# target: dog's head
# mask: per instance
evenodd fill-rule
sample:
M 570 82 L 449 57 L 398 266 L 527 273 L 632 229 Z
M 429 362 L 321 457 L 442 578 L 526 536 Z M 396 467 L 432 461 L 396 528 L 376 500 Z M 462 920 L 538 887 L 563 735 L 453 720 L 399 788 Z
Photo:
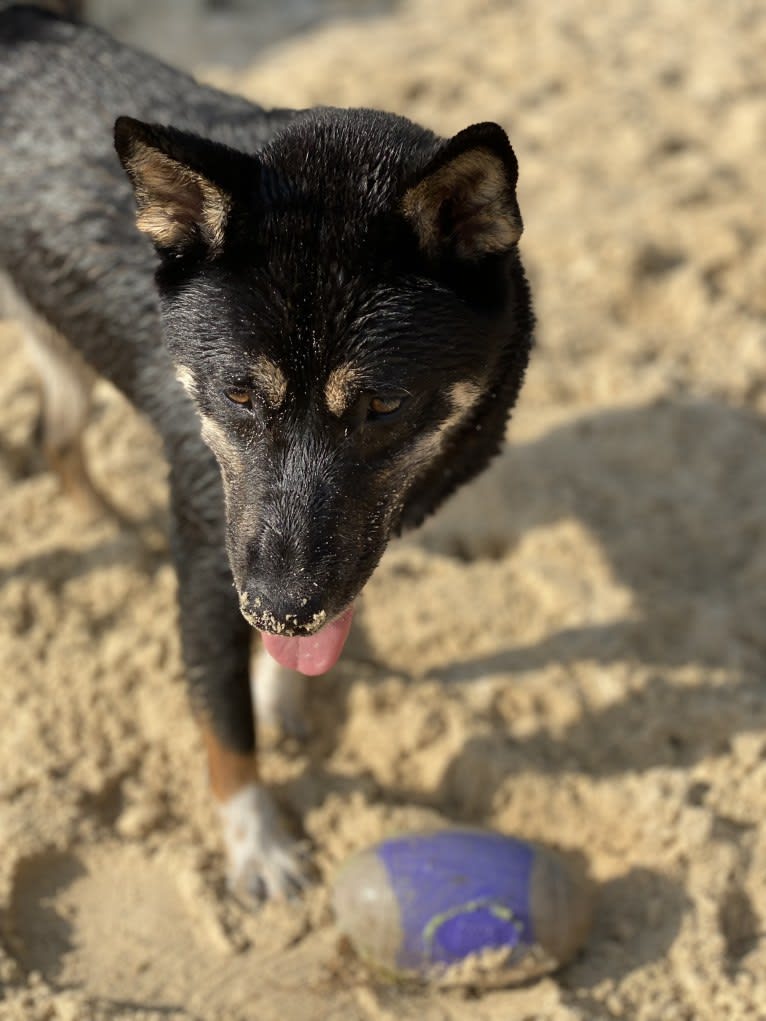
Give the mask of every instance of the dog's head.
M 220 463 L 227 509 L 228 553 L 244 616 L 259 630 L 285 636 L 311 635 L 346 612 L 376 566 L 392 534 L 424 517 L 461 482 L 478 472 L 497 449 L 526 367 L 533 326 L 529 295 L 516 248 L 522 227 L 515 195 L 517 164 L 506 135 L 496 124 L 478 124 L 445 141 L 398 117 L 366 111 L 321 110 L 298 115 L 261 151 L 248 155 L 180 131 L 121 118 L 116 125 L 116 148 L 135 189 L 139 227 L 151 237 L 161 257 L 158 280 L 165 335 L 182 383 L 197 405 L 205 440 Z

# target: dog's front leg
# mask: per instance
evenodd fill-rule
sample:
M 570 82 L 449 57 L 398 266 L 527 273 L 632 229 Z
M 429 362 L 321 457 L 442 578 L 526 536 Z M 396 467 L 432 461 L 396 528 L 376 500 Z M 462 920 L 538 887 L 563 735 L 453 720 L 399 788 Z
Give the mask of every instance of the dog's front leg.
M 228 881 L 233 891 L 252 899 L 292 895 L 305 884 L 305 864 L 300 845 L 286 835 L 270 792 L 259 782 L 255 750 L 255 726 L 249 679 L 249 660 L 252 629 L 241 616 L 223 548 L 223 526 L 212 522 L 209 505 L 202 516 L 194 513 L 194 501 L 199 499 L 199 485 L 194 493 L 180 493 L 177 479 L 171 474 L 174 510 L 173 551 L 178 577 L 182 645 L 193 709 L 200 723 L 207 755 L 211 788 L 220 814 L 228 862 Z

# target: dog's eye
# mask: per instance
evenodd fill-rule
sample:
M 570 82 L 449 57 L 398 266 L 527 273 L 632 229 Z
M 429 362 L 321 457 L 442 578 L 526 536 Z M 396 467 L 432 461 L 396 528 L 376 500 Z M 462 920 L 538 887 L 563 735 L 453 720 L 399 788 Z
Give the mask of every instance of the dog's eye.
M 252 392 L 244 388 L 231 388 L 224 391 L 226 397 L 232 402 L 242 407 L 252 407 Z
M 367 414 L 368 420 L 374 420 L 391 416 L 397 412 L 402 406 L 404 398 L 400 396 L 373 396 L 369 401 Z

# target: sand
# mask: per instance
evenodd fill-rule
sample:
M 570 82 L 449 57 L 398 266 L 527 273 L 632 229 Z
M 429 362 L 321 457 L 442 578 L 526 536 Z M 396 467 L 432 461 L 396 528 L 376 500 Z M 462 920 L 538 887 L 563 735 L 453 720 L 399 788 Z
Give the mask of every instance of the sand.
M 530 0 L 416 0 L 362 19 L 340 18 L 270 48 L 251 67 L 228 69 L 212 55 L 200 72 L 267 103 L 371 105 L 397 110 L 447 133 L 488 118 L 508 126 L 520 161 L 525 254 L 538 302 L 539 343 L 503 457 L 416 537 L 391 548 L 362 600 L 361 627 L 338 668 L 309 686 L 313 735 L 306 745 L 270 739 L 261 760 L 288 818 L 314 845 L 319 880 L 304 902 L 249 912 L 227 897 L 200 741 L 186 708 L 165 539 L 165 472 L 154 437 L 116 394 L 102 386 L 86 442 L 95 478 L 140 525 L 131 533 L 109 520 L 89 521 L 61 495 L 30 443 L 38 399 L 14 323 L 0 326 L 0 708 L 4 722 L 0 756 L 0 1018 L 4 1021 L 191 1021 L 395 1021 L 607 1021 L 716 1021 L 766 1018 L 766 203 L 766 8 L 755 0 L 538 4 Z M 347 855 L 387 832 L 437 818 L 489 825 L 569 851 L 586 865 L 599 890 L 596 924 L 584 955 L 554 978 L 477 997 L 456 990 L 421 994 L 373 981 L 338 944 L 329 911 L 329 879 Z

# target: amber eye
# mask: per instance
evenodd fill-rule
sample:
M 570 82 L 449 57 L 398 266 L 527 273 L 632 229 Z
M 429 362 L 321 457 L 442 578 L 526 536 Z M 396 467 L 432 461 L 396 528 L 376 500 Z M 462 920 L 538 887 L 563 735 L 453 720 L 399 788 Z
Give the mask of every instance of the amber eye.
M 368 417 L 373 419 L 392 415 L 402 407 L 403 397 L 393 397 L 375 396 L 370 399 L 368 407 Z
M 243 388 L 233 388 L 225 390 L 226 397 L 231 401 L 236 404 L 244 407 L 252 405 L 252 395 L 251 391 Z

